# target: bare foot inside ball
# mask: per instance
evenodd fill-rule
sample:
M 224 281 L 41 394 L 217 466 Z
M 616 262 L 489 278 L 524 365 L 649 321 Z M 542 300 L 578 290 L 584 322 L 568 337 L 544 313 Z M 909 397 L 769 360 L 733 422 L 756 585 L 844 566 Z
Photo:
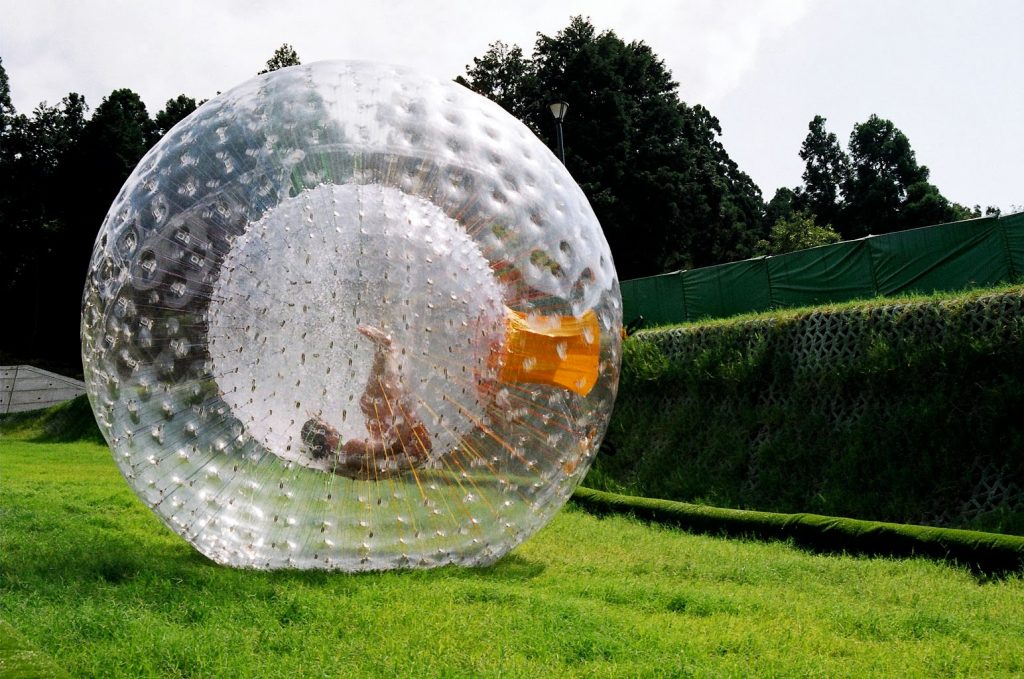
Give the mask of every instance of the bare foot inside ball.
M 375 326 L 367 325 L 358 325 L 357 330 L 362 334 L 382 348 L 390 348 L 392 341 L 391 336 L 383 330 Z

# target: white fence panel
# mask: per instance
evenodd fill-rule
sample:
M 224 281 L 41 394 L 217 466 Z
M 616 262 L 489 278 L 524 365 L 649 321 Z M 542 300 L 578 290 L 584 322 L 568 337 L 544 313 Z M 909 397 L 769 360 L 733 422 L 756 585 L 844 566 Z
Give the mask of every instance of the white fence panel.
M 84 382 L 28 365 L 0 366 L 0 414 L 38 409 L 66 401 L 85 393 Z

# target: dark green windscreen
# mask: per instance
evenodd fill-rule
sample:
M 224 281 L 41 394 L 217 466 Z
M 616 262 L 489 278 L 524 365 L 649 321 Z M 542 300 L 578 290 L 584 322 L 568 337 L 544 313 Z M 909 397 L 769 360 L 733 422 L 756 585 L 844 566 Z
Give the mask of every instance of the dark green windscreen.
M 687 320 L 733 315 L 749 311 L 753 308 L 768 308 L 771 302 L 768 273 L 765 259 L 760 258 L 688 271 L 683 273 L 683 290 L 686 300 Z
M 643 314 L 647 326 L 721 317 L 776 308 L 814 305 L 905 293 L 963 289 L 994 285 L 1024 276 L 1024 212 L 1000 218 L 982 218 L 886 234 L 769 257 L 756 258 L 733 263 L 622 282 L 624 318 L 629 321 Z
M 624 311 L 623 322 L 628 323 L 643 315 L 645 325 L 652 326 L 678 322 L 687 316 L 682 288 L 681 273 L 676 272 L 662 275 L 623 281 L 620 286 Z

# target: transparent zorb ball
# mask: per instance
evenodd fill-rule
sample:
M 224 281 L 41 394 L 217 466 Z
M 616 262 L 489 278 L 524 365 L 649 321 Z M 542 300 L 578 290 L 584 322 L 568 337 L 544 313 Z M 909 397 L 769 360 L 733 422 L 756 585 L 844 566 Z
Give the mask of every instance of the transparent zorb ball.
M 143 500 L 172 528 L 214 561 L 238 567 L 364 570 L 493 562 L 543 526 L 564 503 L 589 467 L 606 427 L 617 385 L 621 345 L 621 308 L 616 275 L 603 233 L 582 191 L 542 141 L 500 107 L 454 83 L 424 79 L 404 69 L 365 63 L 324 62 L 261 75 L 211 100 L 168 133 L 141 161 L 111 207 L 97 239 L 83 297 L 83 364 L 93 411 L 124 476 Z

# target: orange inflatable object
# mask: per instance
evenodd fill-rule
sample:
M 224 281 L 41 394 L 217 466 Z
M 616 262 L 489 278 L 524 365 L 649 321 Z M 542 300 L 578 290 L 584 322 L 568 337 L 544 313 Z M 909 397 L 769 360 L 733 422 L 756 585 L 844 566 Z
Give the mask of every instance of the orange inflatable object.
M 589 393 L 597 381 L 600 349 L 600 330 L 596 313 L 588 310 L 582 317 L 529 315 L 506 308 L 507 318 L 507 335 L 499 354 L 501 365 L 498 377 L 502 382 L 543 384 L 565 388 L 584 397 Z

